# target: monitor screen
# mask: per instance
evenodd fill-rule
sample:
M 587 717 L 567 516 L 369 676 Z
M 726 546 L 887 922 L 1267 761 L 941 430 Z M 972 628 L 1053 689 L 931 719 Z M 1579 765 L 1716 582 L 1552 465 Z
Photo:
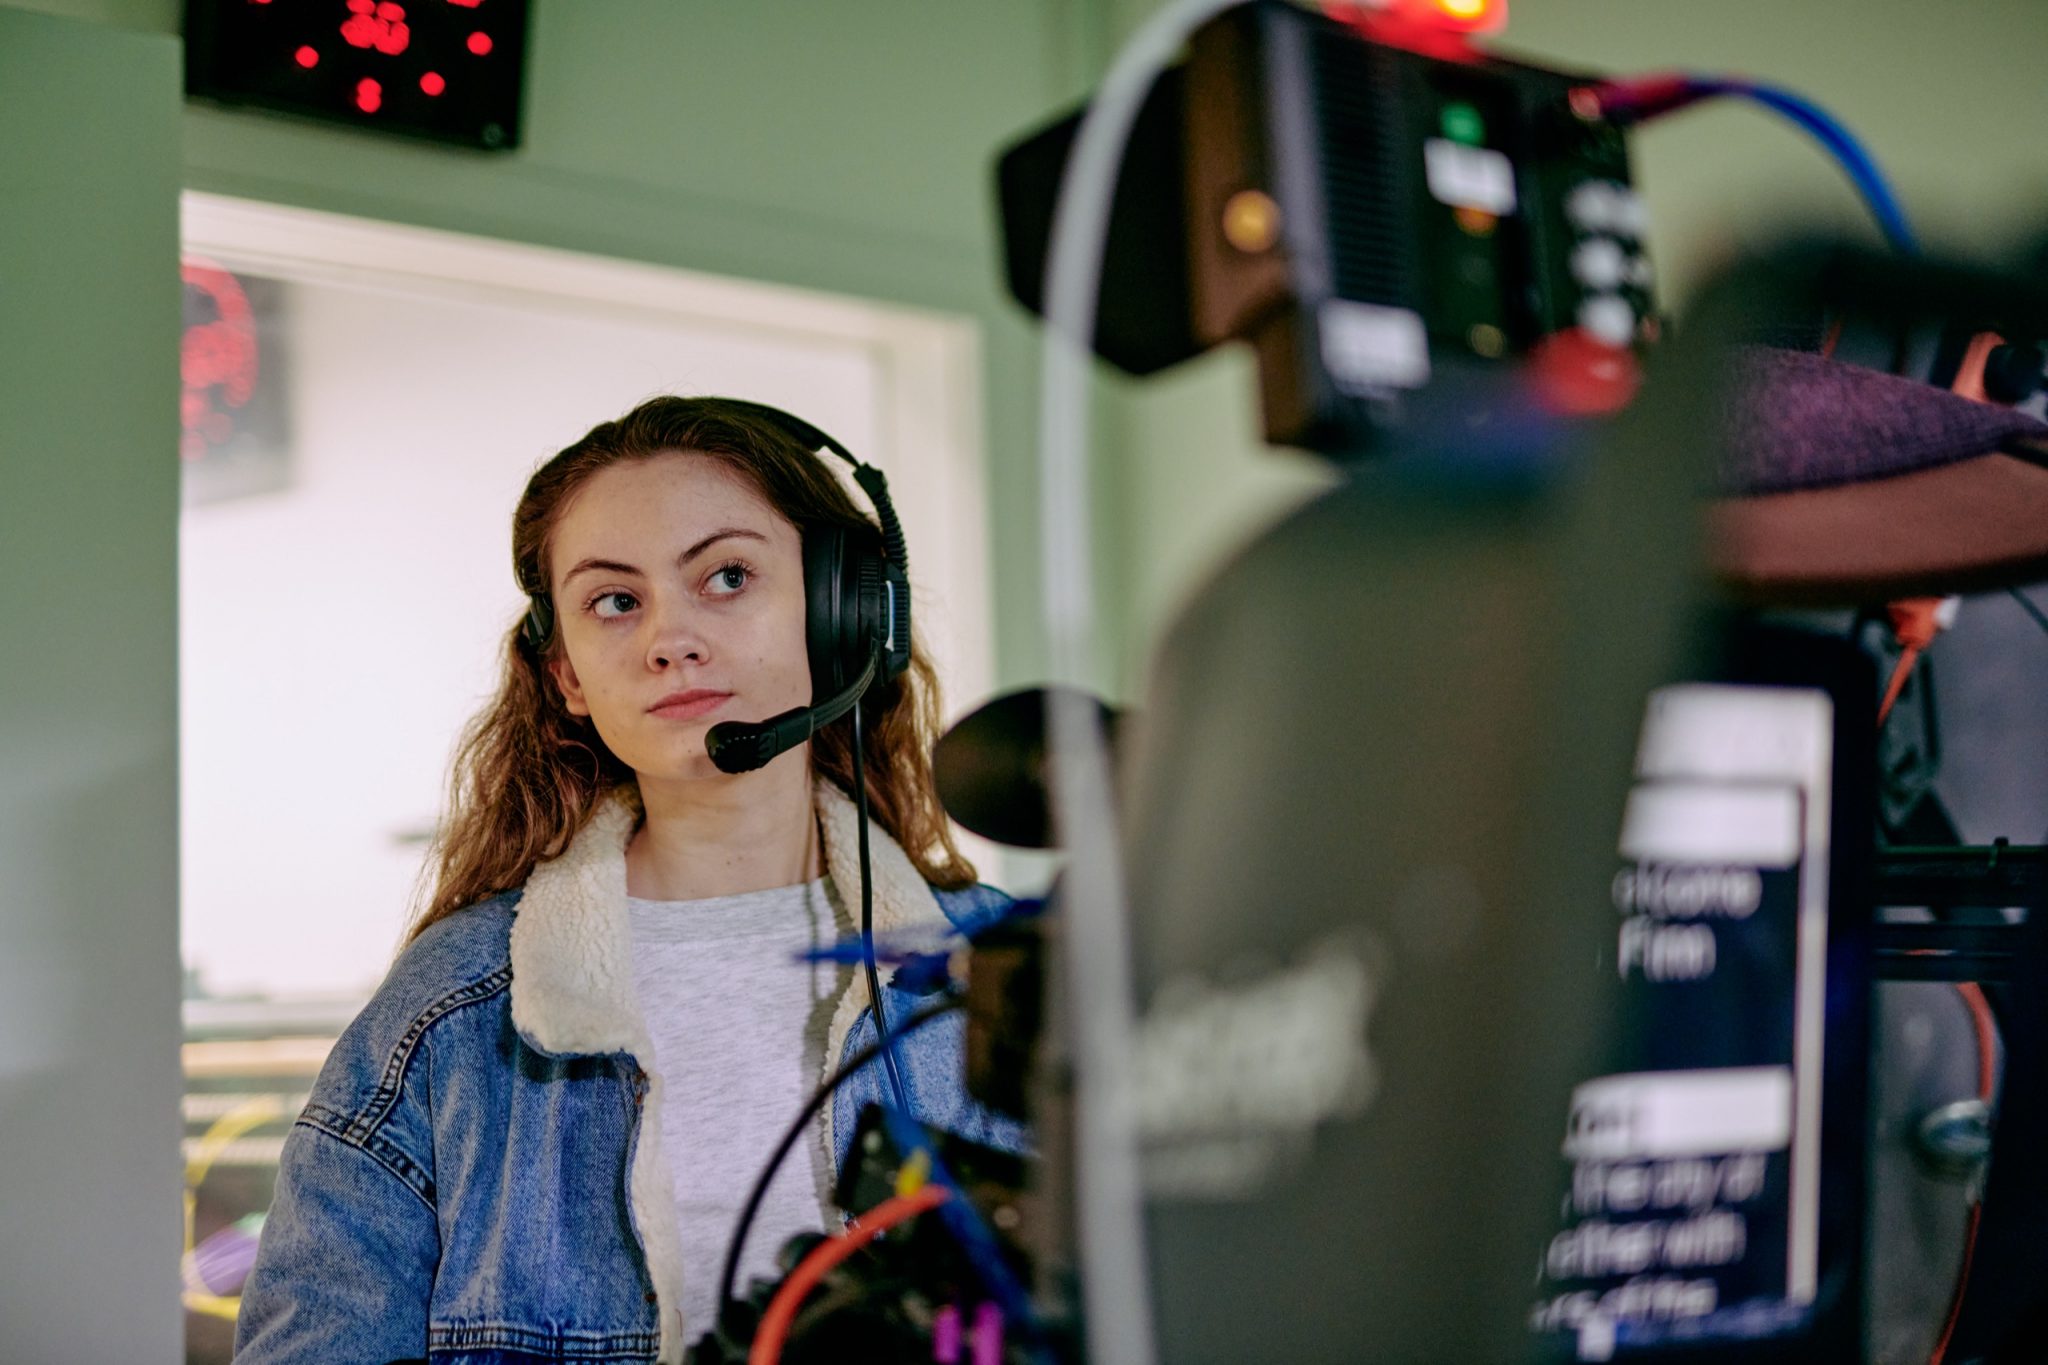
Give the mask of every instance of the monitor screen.
M 1627 1026 L 1613 1053 L 1617 1068 L 1575 1087 L 1562 1152 L 1569 1171 L 1559 1228 L 1543 1252 L 1543 1285 L 1533 1322 L 1580 1360 L 1812 1339 L 1861 1314 L 1854 1191 L 1861 1179 L 1860 1119 L 1869 977 L 1854 952 L 1868 905 L 1838 904 L 1838 689 L 1826 675 L 1788 686 L 1806 664 L 1831 656 L 1853 678 L 1853 650 L 1837 641 L 1772 631 L 1789 654 L 1762 649 L 1780 680 L 1683 684 L 1658 690 L 1648 701 L 1609 894 L 1614 936 L 1602 970 L 1622 993 Z

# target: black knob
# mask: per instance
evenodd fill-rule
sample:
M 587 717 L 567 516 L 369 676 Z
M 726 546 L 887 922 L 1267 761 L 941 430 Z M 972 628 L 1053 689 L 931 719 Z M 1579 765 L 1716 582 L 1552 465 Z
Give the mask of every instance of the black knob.
M 2040 346 L 2028 343 L 2003 343 L 1993 347 L 1986 356 L 1983 383 L 1987 395 L 1995 401 L 2008 404 L 2023 403 L 2041 388 L 2048 359 Z

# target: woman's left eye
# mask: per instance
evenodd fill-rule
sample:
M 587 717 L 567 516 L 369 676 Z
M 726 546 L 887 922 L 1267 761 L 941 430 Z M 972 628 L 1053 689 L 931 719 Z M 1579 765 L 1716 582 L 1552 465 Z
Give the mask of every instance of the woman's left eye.
M 592 600 L 591 607 L 593 613 L 602 619 L 614 619 L 630 612 L 638 604 L 636 598 L 630 593 L 622 591 L 612 591 L 600 595 Z
M 713 595 L 730 595 L 743 589 L 751 576 L 751 571 L 744 564 L 732 563 L 715 570 L 707 581 L 706 590 Z

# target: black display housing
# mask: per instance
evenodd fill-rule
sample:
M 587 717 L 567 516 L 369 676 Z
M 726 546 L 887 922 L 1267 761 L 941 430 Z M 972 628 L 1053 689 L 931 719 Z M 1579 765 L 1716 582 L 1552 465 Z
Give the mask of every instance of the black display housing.
M 186 0 L 185 23 L 186 94 L 232 105 L 253 106 L 362 129 L 490 150 L 509 150 L 518 144 L 529 0 L 411 0 Z

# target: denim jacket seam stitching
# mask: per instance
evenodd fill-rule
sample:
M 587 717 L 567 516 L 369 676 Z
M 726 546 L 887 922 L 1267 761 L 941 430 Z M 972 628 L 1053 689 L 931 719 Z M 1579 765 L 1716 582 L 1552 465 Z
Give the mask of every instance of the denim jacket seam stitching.
M 607 1332 L 603 1330 L 559 1328 L 548 1329 L 530 1328 L 502 1322 L 429 1325 L 428 1340 L 430 1348 L 461 1349 L 486 1348 L 544 1352 L 565 1359 L 602 1359 L 584 1354 L 588 1352 L 611 1353 L 659 1349 L 659 1332 Z
M 386 1064 L 378 1086 L 361 1112 L 350 1121 L 351 1133 L 359 1132 L 366 1143 L 396 1105 L 403 1087 L 403 1078 L 420 1040 L 431 1026 L 461 1008 L 490 999 L 508 986 L 511 979 L 511 970 L 508 964 L 479 980 L 450 993 L 422 1010 L 395 1046 Z
M 433 1183 L 416 1164 L 388 1140 L 379 1140 L 375 1147 L 353 1136 L 339 1113 L 316 1104 L 309 1104 L 294 1124 L 322 1134 L 342 1145 L 357 1150 L 382 1167 L 418 1198 L 430 1212 L 439 1213 L 433 1197 L 435 1191 Z

